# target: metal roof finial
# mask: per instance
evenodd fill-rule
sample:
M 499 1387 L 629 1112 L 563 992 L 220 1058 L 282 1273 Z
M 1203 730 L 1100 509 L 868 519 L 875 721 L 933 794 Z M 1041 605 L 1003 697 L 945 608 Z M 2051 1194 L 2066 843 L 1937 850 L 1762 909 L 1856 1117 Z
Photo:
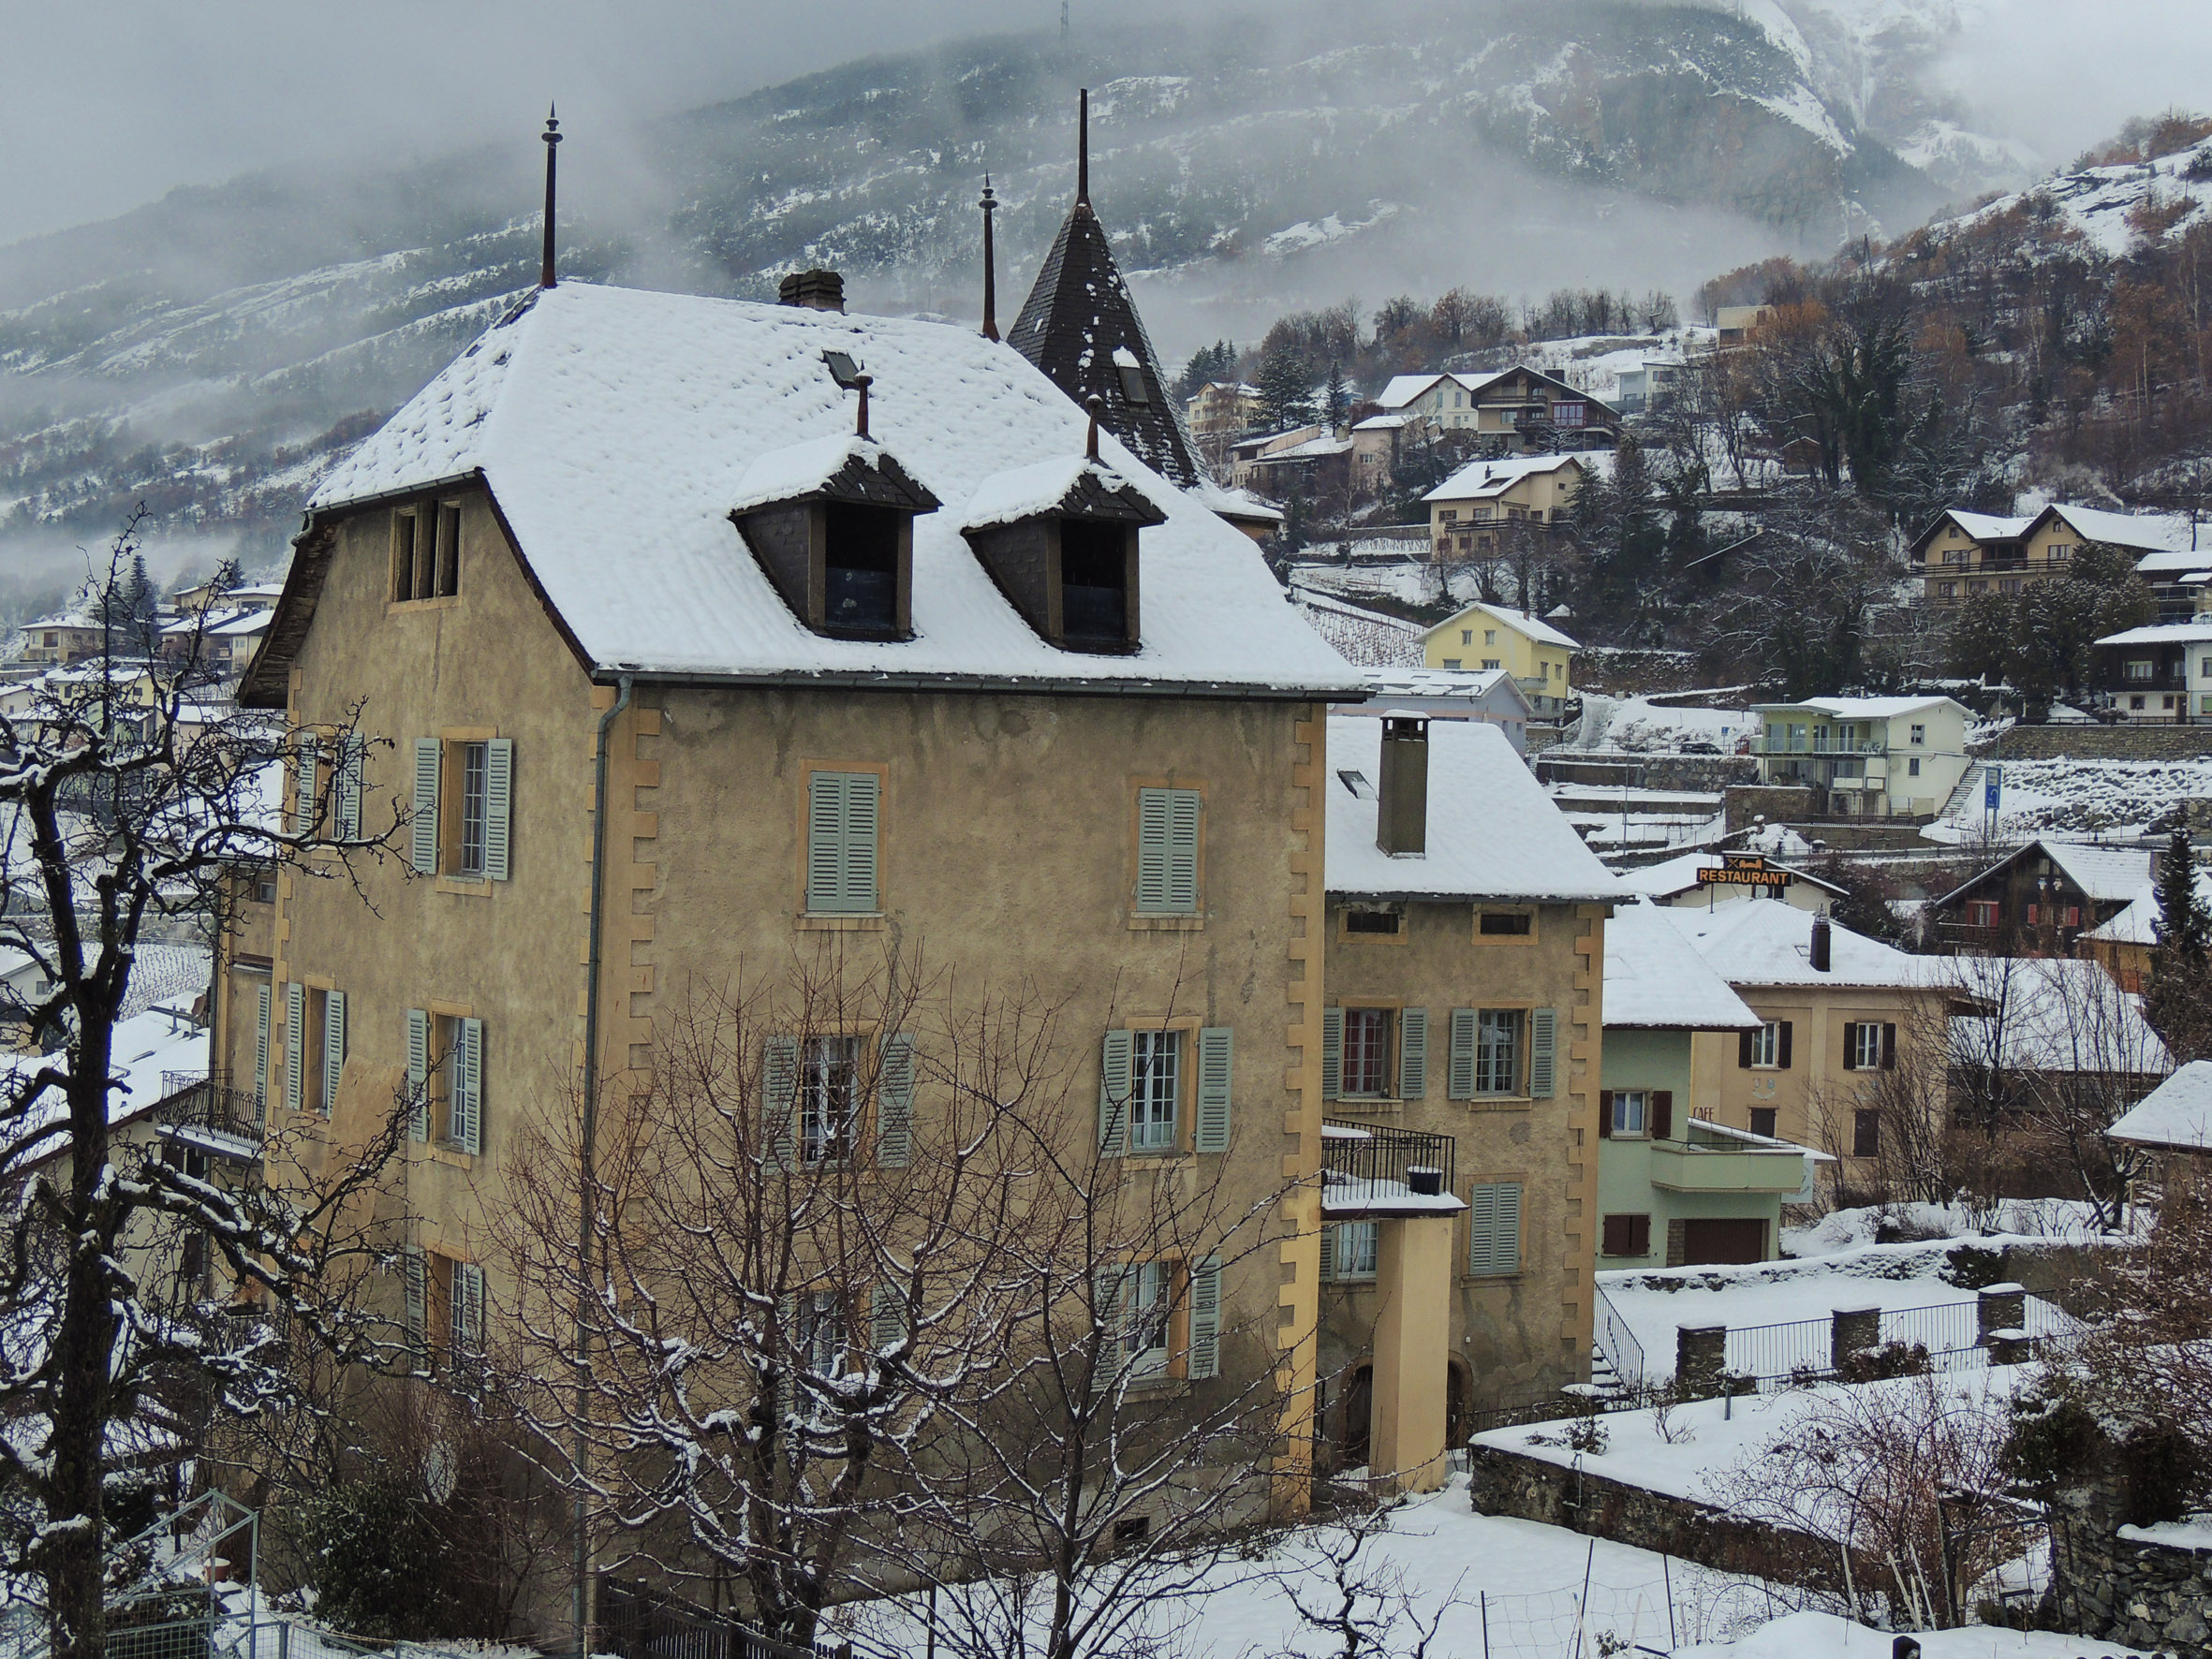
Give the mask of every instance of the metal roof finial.
M 983 291 L 981 333 L 987 340 L 997 341 L 1000 335 L 995 317 L 995 286 L 994 218 L 997 204 L 986 171 L 980 206 L 983 216 Z
M 541 138 L 546 146 L 545 198 L 540 286 L 548 289 L 556 284 L 555 253 L 556 156 L 557 146 L 562 140 L 555 107 L 549 102 L 549 113 Z

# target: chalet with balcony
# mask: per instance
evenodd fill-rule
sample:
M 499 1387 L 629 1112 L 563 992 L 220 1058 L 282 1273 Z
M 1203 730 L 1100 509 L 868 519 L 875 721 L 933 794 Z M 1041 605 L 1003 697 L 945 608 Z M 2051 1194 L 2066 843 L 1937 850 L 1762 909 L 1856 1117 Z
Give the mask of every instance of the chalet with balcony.
M 2131 724 L 2184 725 L 2212 722 L 2212 614 L 2194 621 L 2155 624 L 2107 636 L 2096 641 L 2096 674 L 2100 695 L 2122 721 Z
M 1923 914 L 1932 944 L 1957 954 L 1995 956 L 2070 955 L 2079 938 L 2116 918 L 2152 879 L 2152 855 L 2148 850 L 2037 840 L 2006 856 L 1955 888 L 1928 902 Z
M 2035 521 L 2033 517 L 2004 517 L 1953 509 L 1944 511 L 1915 538 L 1910 552 L 1922 576 L 1924 598 L 1933 606 L 1952 606 L 1978 594 L 2017 595 L 2028 580 L 2065 573 L 2063 556 L 2054 562 L 2046 552 L 2031 575 L 2025 534 Z
M 1755 705 L 1751 712 L 1762 727 L 1752 745 L 1762 785 L 1800 785 L 1811 790 L 1811 813 L 1818 816 L 1930 819 L 1940 812 L 1970 765 L 1964 744 L 1969 711 L 1948 697 L 1814 697 L 1797 703 Z
M 1394 376 L 1376 400 L 1382 413 L 1427 418 L 1438 430 L 1500 441 L 1509 451 L 1564 448 L 1610 448 L 1619 431 L 1619 411 L 1542 370 L 1525 364 L 1500 371 Z
M 1512 534 L 1547 534 L 1564 526 L 1571 511 L 1574 495 L 1588 469 L 1585 462 L 1568 454 L 1474 462 L 1423 496 L 1429 514 L 1433 555 L 1438 561 L 1477 559 L 1502 551 Z

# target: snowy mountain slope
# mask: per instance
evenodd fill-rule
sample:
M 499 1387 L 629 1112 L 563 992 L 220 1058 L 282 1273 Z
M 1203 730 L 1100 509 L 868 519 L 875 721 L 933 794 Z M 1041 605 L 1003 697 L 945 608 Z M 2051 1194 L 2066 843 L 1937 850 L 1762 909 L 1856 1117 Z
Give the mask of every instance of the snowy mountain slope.
M 2028 188 L 1997 198 L 1969 213 L 1931 224 L 1920 234 L 1931 241 L 1997 227 L 2018 215 L 2037 225 L 2044 245 L 2083 244 L 2106 258 L 2123 257 L 2148 237 L 2173 239 L 2212 217 L 2212 137 L 2148 162 L 2095 167 L 2054 174 Z

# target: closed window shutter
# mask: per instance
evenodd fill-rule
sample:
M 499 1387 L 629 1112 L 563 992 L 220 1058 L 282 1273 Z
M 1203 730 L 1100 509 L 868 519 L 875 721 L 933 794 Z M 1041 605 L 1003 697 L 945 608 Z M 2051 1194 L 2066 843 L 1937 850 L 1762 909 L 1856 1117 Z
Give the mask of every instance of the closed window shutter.
M 348 842 L 361 838 L 361 815 L 366 740 L 358 734 L 347 734 L 342 741 L 340 760 L 336 782 L 335 813 L 338 837 Z
M 409 1096 L 412 1103 L 410 1135 L 415 1140 L 425 1141 L 429 1138 L 431 1115 L 428 1086 L 429 1070 L 430 1020 L 425 1010 L 409 1009 L 406 1014 L 406 1058 Z
M 1600 1138 L 1608 1138 L 1614 1136 L 1614 1091 L 1600 1090 L 1599 1094 L 1599 1108 L 1600 1115 L 1598 1132 Z
M 1337 1226 L 1332 1224 L 1323 1224 L 1320 1229 L 1320 1280 L 1323 1283 L 1331 1283 L 1336 1279 Z
M 907 1338 L 907 1312 L 904 1296 L 898 1286 L 879 1283 L 871 1292 L 870 1344 L 878 1354 L 899 1346 Z
M 1120 1347 L 1121 1335 L 1127 1326 L 1133 1289 L 1134 1268 L 1112 1266 L 1093 1270 L 1093 1310 L 1099 1338 L 1091 1382 L 1094 1390 L 1110 1387 L 1120 1373 L 1126 1358 Z
M 1880 1062 L 1882 1069 L 1894 1069 L 1896 1063 L 1896 1025 L 1885 1021 L 1882 1026 Z
M 1404 1100 L 1416 1101 L 1426 1097 L 1426 1009 L 1408 1008 L 1401 1011 L 1399 1023 L 1398 1097 Z
M 1233 1033 L 1231 1027 L 1204 1028 L 1199 1034 L 1196 1120 L 1194 1129 L 1194 1150 L 1200 1152 L 1222 1152 L 1228 1151 L 1231 1112 Z
M 427 1332 L 428 1277 L 426 1257 L 418 1246 L 407 1246 L 403 1258 L 404 1292 L 404 1323 L 412 1367 L 420 1370 L 426 1358 L 425 1343 Z
M 1197 791 L 1172 790 L 1169 855 L 1169 909 L 1177 913 L 1195 913 L 1198 908 L 1198 871 L 1201 797 Z
M 1643 1255 L 1648 1254 L 1650 1247 L 1650 1216 L 1646 1213 L 1640 1213 L 1629 1217 L 1630 1226 L 1627 1255 Z
M 1169 908 L 1170 882 L 1169 841 L 1172 812 L 1167 789 L 1144 788 L 1139 793 L 1139 851 L 1136 904 L 1139 911 L 1164 912 Z
M 807 874 L 806 907 L 813 912 L 864 915 L 877 909 L 877 846 L 879 814 L 879 782 L 875 774 L 818 771 L 809 774 Z
M 307 733 L 299 738 L 297 747 L 296 789 L 293 833 L 302 836 L 311 834 L 317 827 L 318 786 L 318 740 L 315 734 Z
M 1846 1021 L 1843 1027 L 1844 1051 L 1843 1067 L 1846 1071 L 1857 1069 L 1859 1026 L 1857 1022 Z
M 1625 1214 L 1607 1214 L 1601 1220 L 1601 1254 L 1610 1256 L 1619 1256 L 1633 1254 L 1630 1241 L 1632 1218 Z
M 443 743 L 434 737 L 416 740 L 413 804 L 410 821 L 410 864 L 418 874 L 435 874 L 437 867 L 439 827 L 438 823 L 440 777 L 443 758 Z
M 484 875 L 489 880 L 505 881 L 509 878 L 513 741 L 501 739 L 489 741 L 485 746 L 485 790 Z
M 763 1124 L 766 1167 L 789 1167 L 796 1164 L 796 1133 L 795 1113 L 798 1080 L 798 1042 L 790 1036 L 773 1036 L 763 1044 Z
M 911 1158 L 911 1133 L 914 1087 L 914 1042 L 908 1034 L 895 1034 L 885 1040 L 879 1069 L 877 1090 L 877 1162 L 880 1167 L 907 1167 Z
M 1099 1101 L 1099 1151 L 1104 1156 L 1120 1156 L 1127 1148 L 1128 1107 L 1132 1092 L 1134 1034 L 1126 1030 L 1110 1030 L 1103 1035 L 1101 1056 L 1101 1077 Z
M 481 1267 L 478 1264 L 455 1262 L 451 1273 L 451 1335 L 453 1350 L 458 1354 L 475 1354 L 480 1350 L 483 1328 L 483 1278 Z
M 346 1049 L 346 993 L 334 990 L 326 993 L 324 1019 L 322 1104 L 325 1112 L 333 1112 L 343 1071 Z
M 1531 1010 L 1529 1018 L 1530 1051 L 1528 1091 L 1531 1098 L 1550 1098 L 1555 1092 L 1556 1033 L 1556 1011 L 1549 1007 Z
M 1754 1030 L 1741 1030 L 1739 1035 L 1738 1066 L 1745 1069 L 1751 1068 L 1754 1063 L 1754 1043 L 1760 1033 Z
M 871 914 L 878 909 L 877 893 L 878 802 L 879 781 L 874 773 L 848 774 L 846 791 L 842 891 L 845 910 Z
M 1192 1270 L 1190 1278 L 1188 1376 L 1193 1379 L 1212 1378 L 1219 1373 L 1220 1270 L 1219 1256 L 1208 1256 Z
M 258 1117 L 265 1117 L 271 1043 L 273 987 L 265 982 L 258 988 L 256 1035 L 256 1053 L 253 1093 Z
M 1337 1099 L 1340 1095 L 1344 1020 L 1342 1008 L 1331 1007 L 1323 1009 L 1322 1074 L 1322 1096 L 1324 1100 Z
M 298 1112 L 302 1108 L 305 1018 L 305 987 L 299 982 L 289 982 L 286 989 L 286 1050 L 284 1100 L 288 1111 Z
M 464 1151 L 473 1154 L 482 1152 L 483 1060 L 482 1021 L 473 1019 L 458 1020 L 458 1043 L 451 1138 Z
M 1139 837 L 1136 907 L 1141 913 L 1192 914 L 1198 910 L 1198 866 L 1202 799 L 1199 791 L 1147 788 L 1139 791 Z
M 1518 1272 L 1521 1194 L 1520 1182 L 1480 1182 L 1469 1190 L 1470 1234 L 1469 1273 L 1495 1277 Z
M 1650 1095 L 1648 1131 L 1653 1139 L 1672 1139 L 1672 1110 L 1673 1095 L 1671 1091 L 1656 1091 Z
M 1779 1022 L 1777 1062 L 1777 1069 L 1791 1069 L 1792 1062 L 1793 1021 L 1784 1020 Z
M 1471 1099 L 1475 1096 L 1477 1033 L 1477 1012 L 1472 1009 L 1452 1009 L 1450 1016 L 1448 1070 L 1448 1096 L 1453 1099 Z

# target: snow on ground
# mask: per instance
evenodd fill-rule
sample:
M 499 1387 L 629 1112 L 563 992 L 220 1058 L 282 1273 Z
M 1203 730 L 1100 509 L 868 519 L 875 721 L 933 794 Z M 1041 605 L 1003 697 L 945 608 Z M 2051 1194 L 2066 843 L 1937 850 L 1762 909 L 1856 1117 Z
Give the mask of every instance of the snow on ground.
M 1965 1206 L 1913 1203 L 1836 1210 L 1806 1226 L 1781 1228 L 1780 1246 L 1788 1258 L 1811 1258 L 1875 1246 L 1878 1231 L 1886 1224 L 1910 1239 L 1969 1241 L 1987 1245 L 1988 1239 L 2015 1242 L 2025 1240 L 2065 1242 L 2110 1241 L 2111 1236 L 2098 1226 L 2093 1210 L 2085 1202 L 2055 1198 L 2000 1200 L 1985 1218 L 1969 1211 Z
M 2168 761 L 2065 758 L 1996 760 L 2001 768 L 1998 839 L 2018 842 L 2047 832 L 2133 837 L 2190 799 L 2212 796 L 2212 756 Z M 1965 786 L 1954 795 L 1952 815 L 1923 830 L 1925 839 L 1954 844 L 1982 837 L 1985 762 L 1977 762 L 1969 771 Z
M 1583 699 L 1583 716 L 1573 735 L 1561 747 L 1566 749 L 1630 752 L 1695 752 L 1726 755 L 1734 753 L 1738 741 L 1757 730 L 1750 712 L 1740 710 L 1674 707 L 1640 697 L 1617 697 L 1585 691 Z
M 1775 1620 L 1735 1642 L 1686 1646 L 1675 1650 L 1674 1659 L 1888 1659 L 1894 1638 L 1890 1632 L 1870 1629 L 1832 1614 L 1807 1610 Z M 1955 1630 L 1925 1632 L 1915 1635 L 1924 1659 L 2071 1659 L 2089 1649 L 2105 1655 L 2131 1655 L 2138 1652 L 2104 1640 L 2048 1632 L 2022 1632 L 1983 1625 Z

